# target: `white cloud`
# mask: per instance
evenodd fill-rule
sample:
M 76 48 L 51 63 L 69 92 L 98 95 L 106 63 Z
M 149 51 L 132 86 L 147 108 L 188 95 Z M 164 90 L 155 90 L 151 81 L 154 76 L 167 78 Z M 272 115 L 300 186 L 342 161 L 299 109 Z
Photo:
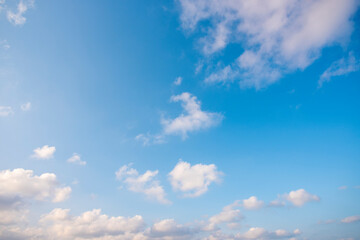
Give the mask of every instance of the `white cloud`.
M 5 199 L 14 199 L 18 201 L 22 199 L 49 200 L 56 202 L 61 202 L 67 199 L 71 192 L 71 187 L 60 187 L 59 183 L 57 182 L 56 175 L 52 173 L 45 173 L 39 176 L 35 175 L 32 170 L 27 170 L 21 168 L 12 170 L 6 170 L 0 171 L 0 198 Z
M 105 214 L 101 214 L 101 209 L 96 209 L 82 213 L 80 216 L 73 216 L 69 215 L 70 209 L 55 209 L 48 214 L 42 216 L 40 221 L 44 228 L 46 227 L 47 233 L 49 237 L 59 239 L 115 239 L 136 239 L 136 233 L 141 232 L 145 225 L 142 217 L 138 215 L 130 218 L 120 216 L 116 217 L 112 217 Z
M 223 120 L 223 115 L 219 113 L 203 111 L 201 109 L 201 103 L 196 97 L 189 93 L 185 92 L 181 94 L 173 96 L 169 99 L 173 102 L 181 102 L 181 105 L 185 112 L 173 119 L 168 119 L 162 118 L 161 123 L 163 127 L 162 133 L 154 135 L 149 133 L 145 134 L 138 134 L 135 138 L 136 141 L 142 142 L 144 146 L 155 144 L 161 144 L 166 142 L 165 136 L 170 135 L 178 135 L 182 136 L 182 139 L 186 139 L 189 133 L 209 128 L 217 125 Z
M 358 216 L 350 216 L 345 218 L 340 221 L 343 223 L 348 223 L 359 222 L 360 220 L 360 215 L 356 215 Z
M 42 159 L 49 159 L 53 158 L 54 152 L 55 154 L 56 148 L 53 146 L 49 147 L 49 145 L 44 145 L 43 147 L 39 147 L 33 150 L 34 154 L 32 156 L 33 158 Z
M 252 227 L 245 232 L 229 233 L 222 232 L 223 224 L 227 224 L 228 228 L 232 224 L 238 224 L 242 219 L 240 212 L 236 207 L 240 206 L 239 201 L 235 201 L 234 203 L 223 208 L 222 212 L 209 218 L 205 221 L 195 221 L 190 223 L 180 224 L 173 219 L 166 219 L 158 220 L 149 227 L 147 227 L 142 216 L 138 215 L 133 217 L 111 216 L 101 213 L 101 209 L 95 209 L 81 213 L 80 215 L 70 215 L 70 209 L 55 208 L 51 212 L 41 216 L 37 226 L 33 227 L 19 224 L 11 225 L 0 225 L 0 238 L 9 239 L 60 239 L 67 240 L 74 239 L 105 240 L 181 240 L 196 239 L 221 240 L 225 239 L 232 240 L 263 239 L 261 240 L 280 239 L 292 239 L 302 233 L 298 228 L 292 231 L 281 229 L 274 231 L 269 231 L 263 228 L 257 227 Z
M 215 230 L 217 229 L 219 224 L 226 223 L 231 226 L 237 225 L 243 218 L 243 217 L 239 209 L 235 209 L 235 207 L 239 206 L 238 200 L 234 202 L 234 203 L 224 207 L 222 211 L 220 213 L 213 216 L 208 219 L 208 223 L 207 224 L 204 228 L 204 230 Z
M 20 107 L 22 111 L 29 111 L 31 108 L 31 102 L 27 102 L 27 103 L 22 104 Z
M 360 68 L 360 62 L 354 57 L 353 53 L 349 53 L 349 56 L 346 58 L 342 58 L 332 63 L 329 68 L 325 70 L 325 71 L 320 77 L 318 84 L 319 87 L 322 87 L 323 83 L 328 82 L 334 77 L 345 75 L 359 70 Z
M 49 173 L 45 173 L 39 176 L 33 176 L 33 170 L 15 169 L 13 170 L 6 170 L 0 171 L 0 226 L 3 224 L 16 224 L 18 225 L 26 222 L 29 210 L 26 207 L 28 202 L 32 200 L 43 201 L 61 202 L 67 199 L 71 192 L 71 187 L 63 187 L 57 182 L 55 174 Z M 1 235 L 2 230 L 0 228 L 0 239 Z
M 277 81 L 283 74 L 304 69 L 320 56 L 321 50 L 325 47 L 340 43 L 352 33 L 353 29 L 351 17 L 358 7 L 358 1 L 354 0 L 312 0 L 308 1 L 284 0 L 275 1 L 259 0 L 248 1 L 244 0 L 180 0 L 182 25 L 185 30 L 192 31 L 199 29 L 208 29 L 205 36 L 198 40 L 205 55 L 210 55 L 222 50 L 230 43 L 239 43 L 245 50 L 234 62 L 211 74 L 206 78 L 206 82 L 225 82 L 239 80 L 242 87 L 248 87 L 263 88 Z M 332 16 L 330 20 L 327 16 Z
M 181 85 L 183 78 L 180 76 L 176 78 L 174 82 L 174 84 L 178 86 Z
M 69 163 L 71 163 L 84 166 L 85 164 L 86 166 L 86 161 L 82 161 L 80 155 L 76 153 L 73 153 L 72 157 L 71 157 L 66 161 Z
M 175 223 L 177 222 L 173 219 L 164 219 L 153 224 L 153 226 L 147 231 L 146 235 L 147 235 L 152 238 L 159 238 L 164 237 L 164 239 L 192 239 L 194 234 L 198 232 L 198 229 L 189 226 L 185 226 L 181 224 Z
M 9 22 L 15 25 L 23 25 L 26 21 L 26 19 L 23 15 L 26 13 L 29 8 L 33 7 L 34 1 L 35 0 L 20 0 L 20 1 L 17 6 L 17 12 L 13 12 L 12 10 L 8 10 L 7 13 L 7 18 Z
M 300 207 L 304 205 L 305 203 L 313 201 L 320 201 L 320 198 L 317 196 L 309 193 L 303 189 L 297 189 L 299 190 L 289 192 L 288 194 L 284 194 L 284 198 L 295 206 Z
M 169 174 L 169 179 L 172 186 L 174 190 L 179 190 L 184 192 L 184 196 L 189 197 L 197 197 L 203 194 L 208 191 L 209 185 L 214 182 L 219 182 L 222 174 L 217 168 L 214 164 L 207 165 L 203 164 L 198 164 L 191 166 L 188 162 L 180 161 Z
M 266 229 L 258 227 L 253 227 L 248 230 L 248 231 L 244 233 L 240 233 L 236 234 L 236 239 L 272 239 L 289 238 L 294 237 L 300 234 L 302 233 L 299 229 L 295 229 L 293 232 L 289 232 L 285 230 L 281 229 L 279 229 L 273 232 L 267 231 Z
M 0 47 L 4 49 L 5 50 L 11 49 L 10 48 L 10 46 L 7 40 L 1 40 L 0 43 Z M 1 11 L 1 6 L 0 7 L 0 13 Z M 1 4 L 1 1 L 0 3 Z
M 149 133 L 145 134 L 138 134 L 135 138 L 136 141 L 139 141 L 143 143 L 143 146 L 148 146 L 154 144 L 161 144 L 165 143 L 164 135 L 159 134 L 157 135 L 153 135 Z
M 6 117 L 12 114 L 13 114 L 12 108 L 9 106 L 0 106 L 0 117 Z
M 199 130 L 209 128 L 218 124 L 222 121 L 223 117 L 220 113 L 215 113 L 203 111 L 201 109 L 201 103 L 197 100 L 196 96 L 191 95 L 190 93 L 184 92 L 182 94 L 170 97 L 172 102 L 181 102 L 182 107 L 184 108 L 185 114 L 182 114 L 174 119 L 162 119 L 162 124 L 164 128 L 164 134 L 167 135 L 173 134 L 180 135 L 184 138 L 186 138 L 188 133 Z
M 133 192 L 141 193 L 145 194 L 148 198 L 153 199 L 163 204 L 170 204 L 171 202 L 165 198 L 165 192 L 163 188 L 160 184 L 159 181 L 154 179 L 158 173 L 158 171 L 152 171 L 148 170 L 143 174 L 139 174 L 137 170 L 129 167 L 129 165 L 123 165 L 116 173 L 116 178 L 121 181 L 126 185 L 127 189 Z
M 243 200 L 243 204 L 242 204 L 245 209 L 252 210 L 260 209 L 260 208 L 264 207 L 264 202 L 260 200 L 256 199 L 258 198 L 254 196 L 249 197 L 251 198 L 245 199 Z

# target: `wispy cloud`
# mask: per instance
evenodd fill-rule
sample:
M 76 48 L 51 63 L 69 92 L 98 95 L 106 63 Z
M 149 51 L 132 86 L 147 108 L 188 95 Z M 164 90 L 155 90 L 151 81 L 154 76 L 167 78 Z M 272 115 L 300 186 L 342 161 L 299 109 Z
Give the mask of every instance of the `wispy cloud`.
M 197 29 L 202 29 L 204 23 L 208 30 L 198 41 L 205 56 L 209 56 L 224 49 L 231 43 L 241 44 L 245 51 L 241 54 L 230 64 L 211 71 L 206 78 L 205 83 L 225 83 L 238 81 L 242 87 L 252 87 L 259 89 L 267 86 L 279 80 L 284 74 L 304 69 L 320 57 L 322 48 L 336 44 L 349 37 L 353 30 L 351 17 L 355 12 L 358 6 L 358 2 L 354 0 L 339 1 L 335 0 L 287 1 L 271 1 L 261 0 L 249 1 L 227 0 L 211 0 L 207 1 L 199 0 L 180 0 L 182 26 L 186 31 L 193 32 Z M 331 19 L 326 18 L 331 15 Z
M 184 79 L 180 76 L 176 78 L 174 82 L 175 85 L 177 86 L 181 85 L 181 84 L 183 80 Z
M 332 63 L 329 68 L 325 70 L 323 74 L 321 75 L 319 80 L 318 83 L 318 88 L 322 87 L 325 82 L 328 82 L 334 77 L 342 76 L 360 70 L 360 61 L 357 60 L 353 54 L 354 53 L 349 53 L 348 57 L 344 58 L 342 58 Z
M 200 101 L 196 97 L 189 93 L 185 92 L 184 93 L 170 97 L 172 102 L 181 102 L 181 105 L 184 109 L 184 113 L 173 119 L 167 119 L 163 118 L 161 122 L 163 126 L 165 135 L 181 135 L 183 139 L 187 138 L 188 133 L 200 130 L 205 129 L 218 125 L 223 119 L 223 115 L 219 113 L 207 112 L 202 110 Z
M 13 111 L 11 107 L 9 106 L 0 106 L 0 117 L 6 117 L 14 113 L 13 112 Z
M 20 106 L 20 107 L 22 111 L 27 111 L 31 110 L 31 105 L 32 107 L 31 102 L 27 102 L 23 104 Z
M 348 223 L 359 222 L 360 220 L 360 215 L 355 215 L 357 216 L 350 216 L 345 218 L 340 221 L 343 223 Z
M 159 181 L 155 179 L 156 175 L 158 174 L 158 170 L 152 171 L 148 170 L 143 174 L 139 174 L 136 169 L 132 168 L 128 165 L 123 165 L 116 173 L 116 179 L 124 183 L 127 189 L 133 192 L 141 193 L 146 195 L 150 199 L 155 200 L 163 204 L 168 204 L 172 203 L 165 197 L 165 192 Z
M 20 1 L 17 6 L 17 11 L 15 12 L 11 10 L 8 10 L 7 13 L 7 17 L 8 21 L 15 25 L 22 25 L 26 22 L 26 18 L 24 16 L 25 12 L 26 13 L 29 8 L 33 7 L 34 3 L 34 0 L 20 0 Z
M 224 117 L 221 113 L 211 112 L 201 110 L 201 102 L 197 98 L 197 97 L 187 92 L 185 92 L 179 95 L 175 95 L 171 96 L 170 101 L 173 102 L 180 102 L 183 109 L 183 113 L 174 118 L 168 118 L 162 117 L 161 122 L 163 129 L 161 133 L 157 134 L 152 134 L 148 133 L 144 134 L 138 134 L 135 138 L 136 141 L 142 142 L 144 146 L 155 144 L 161 144 L 166 142 L 166 136 L 171 135 L 180 135 L 182 139 L 186 139 L 189 133 L 207 129 L 215 126 L 221 123 Z

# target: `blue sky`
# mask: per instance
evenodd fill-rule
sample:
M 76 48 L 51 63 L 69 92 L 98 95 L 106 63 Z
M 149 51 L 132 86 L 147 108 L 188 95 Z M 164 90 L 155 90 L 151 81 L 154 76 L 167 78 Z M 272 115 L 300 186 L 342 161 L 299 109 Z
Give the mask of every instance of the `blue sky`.
M 360 239 L 360 97 L 360 49 L 359 0 L 268 1 L 260 0 L 248 2 L 239 0 L 77 1 L 5 0 L 0 3 L 0 239 L 78 239 L 107 240 L 138 239 L 292 239 Z

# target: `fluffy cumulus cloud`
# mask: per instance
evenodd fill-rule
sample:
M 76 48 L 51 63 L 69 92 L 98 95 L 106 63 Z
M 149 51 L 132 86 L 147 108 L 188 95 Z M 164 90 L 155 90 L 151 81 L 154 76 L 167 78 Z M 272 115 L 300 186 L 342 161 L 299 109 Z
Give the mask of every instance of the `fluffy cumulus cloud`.
M 127 189 L 133 192 L 141 193 L 145 194 L 148 198 L 153 199 L 161 203 L 166 204 L 172 203 L 167 199 L 166 200 L 165 192 L 159 181 L 155 179 L 155 178 L 159 171 L 152 171 L 148 170 L 143 174 L 139 174 L 137 170 L 128 166 L 130 165 L 123 165 L 116 173 L 116 178 L 124 183 Z
M 303 206 L 305 203 L 315 201 L 320 201 L 320 198 L 316 195 L 311 194 L 306 191 L 307 190 L 301 189 L 297 189 L 299 190 L 288 192 L 290 193 L 284 194 L 285 201 L 286 200 L 293 204 L 294 206 L 299 207 Z
M 234 203 L 224 207 L 222 211 L 220 213 L 210 217 L 207 222 L 203 229 L 208 231 L 215 230 L 219 229 L 218 225 L 225 223 L 227 223 L 228 227 L 231 228 L 237 227 L 239 223 L 243 218 L 243 217 L 239 209 L 235 208 L 239 206 L 239 201 L 235 201 Z
M 178 190 L 184 192 L 184 197 L 197 197 L 203 194 L 208 191 L 209 185 L 214 182 L 219 182 L 222 174 L 217 168 L 214 164 L 207 165 L 203 164 L 197 164 L 192 166 L 188 162 L 180 161 L 169 174 L 169 179 L 172 186 L 174 190 Z
M 29 211 L 27 208 L 27 203 L 33 200 L 42 201 L 62 202 L 68 198 L 71 192 L 71 187 L 61 186 L 58 182 L 54 173 L 45 173 L 39 176 L 35 175 L 32 170 L 18 169 L 13 170 L 6 170 L 0 171 L 0 237 L 8 231 L 1 231 L 1 224 L 19 224 L 25 222 Z
M 195 226 L 188 226 L 180 224 L 179 224 L 173 219 L 165 219 L 158 222 L 154 223 L 152 227 L 146 231 L 146 235 L 152 238 L 159 239 L 157 238 L 163 239 L 161 238 L 168 239 L 193 239 L 194 235 L 199 232 L 199 229 Z
M 320 201 L 320 197 L 316 195 L 310 193 L 303 189 L 297 189 L 299 190 L 290 191 L 289 193 L 281 194 L 278 195 L 277 199 L 274 200 L 266 204 L 265 203 L 264 201 L 260 200 L 255 196 L 251 196 L 250 198 L 242 200 L 240 204 L 244 209 L 251 210 L 257 210 L 267 206 L 268 207 L 283 207 L 288 205 L 289 204 L 297 207 L 301 207 L 307 203 L 309 202 Z
M 0 117 L 6 117 L 14 113 L 13 112 L 13 111 L 11 107 L 9 106 L 0 106 Z
M 245 209 L 252 210 L 260 209 L 261 208 L 265 206 L 263 205 L 265 205 L 263 201 L 259 200 L 258 200 L 256 196 L 251 196 L 250 198 L 246 199 L 244 199 L 242 204 Z
M 75 164 L 83 166 L 86 165 L 86 161 L 81 160 L 81 158 L 79 154 L 75 153 L 73 153 L 72 157 L 71 157 L 66 161 L 69 163 Z
M 329 68 L 325 70 L 325 72 L 321 75 L 318 83 L 320 88 L 321 86 L 322 88 L 323 83 L 328 82 L 332 79 L 331 78 L 348 74 L 352 72 L 358 71 L 360 68 L 360 62 L 354 57 L 353 53 L 349 53 L 349 56 L 345 58 L 342 58 L 332 63 Z
M 355 215 L 357 216 L 350 216 L 345 218 L 340 221 L 343 223 L 348 223 L 359 222 L 360 220 L 360 215 Z
M 42 159 L 49 159 L 53 158 L 53 156 L 56 150 L 55 146 L 44 145 L 43 147 L 39 147 L 33 150 L 34 154 L 32 156 L 33 158 Z
M 184 138 L 186 138 L 189 132 L 193 132 L 198 130 L 205 129 L 215 126 L 220 123 L 223 117 L 220 113 L 207 112 L 201 110 L 201 104 L 197 97 L 189 93 L 185 92 L 184 93 L 171 97 L 171 102 L 181 102 L 181 106 L 184 108 L 184 113 L 173 119 L 162 119 L 162 124 L 164 128 L 164 135 L 170 135 L 174 134 L 176 135 L 180 135 Z
M 1 199 L 25 199 L 46 200 L 50 200 L 54 202 L 60 202 L 66 200 L 69 196 L 71 192 L 71 187 L 61 187 L 58 182 L 55 174 L 51 173 L 45 173 L 38 176 L 33 174 L 35 173 L 31 170 L 27 170 L 20 168 L 18 169 L 10 170 L 6 170 L 0 171 L 0 195 Z
M 136 239 L 137 233 L 141 232 L 145 225 L 143 218 L 138 215 L 129 218 L 120 216 L 115 217 L 111 217 L 105 214 L 101 214 L 101 209 L 96 209 L 82 213 L 80 216 L 72 216 L 69 209 L 55 209 L 48 214 L 43 215 L 40 221 L 44 229 L 46 229 L 45 235 L 51 236 L 55 239 L 122 239 Z
M 34 5 L 34 0 L 20 0 L 20 1 L 17 6 L 17 9 L 18 10 L 14 11 L 10 9 L 7 12 L 7 17 L 8 21 L 15 25 L 22 25 L 26 22 L 26 18 L 24 16 L 28 9 L 33 7 Z
M 300 230 L 289 231 L 281 229 L 271 231 L 258 227 L 254 227 L 238 232 L 233 229 L 228 234 L 226 228 L 230 229 L 231 224 L 238 223 L 242 220 L 242 216 L 237 208 L 239 205 L 239 200 L 224 208 L 220 213 L 209 218 L 204 221 L 198 221 L 182 224 L 178 223 L 173 219 L 164 219 L 154 222 L 151 226 L 147 226 L 142 216 L 138 215 L 131 217 L 115 216 L 111 216 L 101 213 L 101 209 L 96 209 L 84 212 L 79 215 L 72 215 L 69 209 L 55 208 L 49 213 L 42 215 L 38 221 L 38 225 L 30 227 L 26 225 L 0 225 L 0 238 L 9 239 L 46 239 L 105 240 L 159 240 L 216 239 L 240 240 L 241 239 L 290 239 L 300 234 Z M 227 227 L 222 225 L 227 224 Z
M 224 83 L 239 80 L 242 87 L 248 87 L 263 88 L 275 82 L 285 73 L 304 69 L 320 56 L 321 50 L 325 47 L 340 43 L 352 33 L 353 25 L 351 18 L 358 6 L 358 1 L 354 0 L 312 0 L 308 1 L 290 0 L 269 1 L 265 0 L 256 0 L 252 1 L 240 0 L 180 0 L 182 25 L 184 29 L 191 32 L 206 26 L 206 34 L 198 41 L 205 55 L 211 55 L 223 49 L 230 43 L 239 43 L 245 50 L 230 64 L 214 71 L 204 80 L 209 83 Z
M 236 239 L 279 239 L 283 238 L 287 239 L 298 235 L 302 232 L 298 229 L 296 229 L 292 232 L 289 232 L 285 230 L 281 229 L 279 229 L 273 232 L 268 231 L 263 228 L 257 227 L 253 227 L 255 228 L 250 228 L 247 232 L 243 233 L 240 233 L 236 235 Z

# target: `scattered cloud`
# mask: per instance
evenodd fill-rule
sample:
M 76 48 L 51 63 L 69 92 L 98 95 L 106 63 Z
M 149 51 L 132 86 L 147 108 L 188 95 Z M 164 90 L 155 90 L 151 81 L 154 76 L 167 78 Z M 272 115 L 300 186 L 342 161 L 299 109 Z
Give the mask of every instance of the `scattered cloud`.
M 177 222 L 173 219 L 164 219 L 153 224 L 153 225 L 150 229 L 146 231 L 146 235 L 150 237 L 151 238 L 160 238 L 164 237 L 166 239 L 192 239 L 192 237 L 199 231 L 196 227 L 186 226 L 181 224 L 175 223 Z
M 256 210 L 261 208 L 265 206 L 264 202 L 260 200 L 258 200 L 256 196 L 251 196 L 250 198 L 246 199 L 244 199 L 242 205 L 245 209 L 252 210 Z
M 203 194 L 208 191 L 209 185 L 214 182 L 219 182 L 222 174 L 217 168 L 214 164 L 207 165 L 203 164 L 197 164 L 192 166 L 188 162 L 180 161 L 169 174 L 169 179 L 172 186 L 174 190 L 178 190 L 183 192 L 185 197 L 197 197 Z
M 221 231 L 218 231 L 210 235 L 209 237 L 205 238 L 205 240 L 220 240 L 224 239 L 231 240 L 240 240 L 259 239 L 263 240 L 276 239 L 284 239 L 295 240 L 297 236 L 301 234 L 301 231 L 298 229 L 293 230 L 295 231 L 290 232 L 283 229 L 279 229 L 275 231 L 269 231 L 263 228 L 259 227 L 251 227 L 250 229 L 245 232 L 241 233 L 231 234 L 226 234 Z
M 142 142 L 143 146 L 147 146 L 155 144 L 161 144 L 165 143 L 164 135 L 159 134 L 157 135 L 153 135 L 149 133 L 145 134 L 140 134 L 135 137 L 135 140 L 138 141 Z
M 141 215 L 136 215 L 132 217 L 116 216 L 110 216 L 101 212 L 101 209 L 95 209 L 81 213 L 78 215 L 71 215 L 70 209 L 56 208 L 50 212 L 41 216 L 36 227 L 30 227 L 26 224 L 0 225 L 0 238 L 9 239 L 62 239 L 66 240 L 75 239 L 112 240 L 176 240 L 199 239 L 217 239 L 239 240 L 256 239 L 268 240 L 273 239 L 289 239 L 297 236 L 301 234 L 300 230 L 289 231 L 282 229 L 271 231 L 258 227 L 252 227 L 244 232 L 234 232 L 232 226 L 239 224 L 243 217 L 237 208 L 240 204 L 239 200 L 234 203 L 224 207 L 220 213 L 210 217 L 203 221 L 196 221 L 183 224 L 177 223 L 175 219 L 164 219 L 155 221 L 151 226 L 148 227 Z M 223 233 L 222 230 L 226 228 L 231 229 L 232 234 Z
M 181 84 L 183 80 L 184 79 L 180 76 L 176 78 L 174 82 L 175 85 L 177 86 L 181 85 Z
M 320 198 L 317 196 L 309 193 L 303 189 L 297 189 L 299 190 L 289 192 L 288 194 L 284 194 L 284 198 L 288 201 L 292 203 L 294 206 L 299 207 L 303 206 L 305 203 L 313 201 L 320 201 Z
M 360 215 L 355 215 L 357 216 L 350 216 L 345 218 L 340 221 L 343 223 L 348 223 L 359 222 L 360 220 Z
M 29 111 L 31 108 L 31 102 L 27 102 L 27 103 L 22 104 L 20 107 L 22 111 Z
M 203 111 L 201 109 L 201 103 L 197 100 L 196 96 L 191 95 L 190 93 L 184 92 L 182 94 L 170 97 L 172 102 L 180 102 L 185 112 L 174 119 L 162 119 L 161 122 L 164 128 L 164 135 L 170 135 L 174 134 L 177 135 L 181 135 L 185 139 L 189 132 L 193 132 L 198 130 L 205 129 L 218 125 L 222 121 L 223 117 L 222 114 Z
M 161 123 L 163 127 L 162 133 L 153 135 L 149 133 L 145 134 L 138 134 L 135 138 L 136 141 L 142 142 L 144 146 L 155 144 L 161 144 L 166 142 L 164 138 L 168 135 L 180 135 L 182 139 L 186 139 L 189 133 L 197 131 L 206 129 L 217 125 L 221 123 L 223 116 L 221 113 L 209 112 L 201 110 L 201 102 L 197 98 L 197 97 L 187 92 L 181 93 L 183 94 L 173 96 L 170 98 L 171 102 L 181 102 L 181 105 L 185 112 L 173 119 L 162 118 Z
M 272 239 L 289 238 L 294 237 L 300 234 L 302 233 L 299 229 L 295 229 L 293 232 L 289 232 L 285 230 L 281 229 L 279 229 L 273 232 L 267 231 L 266 229 L 258 227 L 253 227 L 248 230 L 248 231 L 244 233 L 240 233 L 236 234 L 236 239 Z
M 72 157 L 71 157 L 66 161 L 69 163 L 71 163 L 84 166 L 86 165 L 86 161 L 82 161 L 80 155 L 76 153 L 73 153 Z
M 56 150 L 55 146 L 48 147 L 50 146 L 48 145 L 44 145 L 43 147 L 39 147 L 33 150 L 34 154 L 32 156 L 33 158 L 42 159 L 49 159 L 53 158 L 54 154 Z
M 5 50 L 11 49 L 10 48 L 10 46 L 7 40 L 1 40 L 0 43 L 0 47 Z M 0 7 L 0 12 L 1 10 L 1 5 Z
M 11 107 L 9 106 L 0 106 L 0 117 L 6 117 L 14 113 L 13 112 L 13 111 Z
M 235 202 L 227 206 L 225 206 L 221 212 L 209 218 L 206 225 L 203 229 L 209 231 L 215 230 L 219 229 L 219 224 L 227 223 L 230 228 L 232 228 L 232 226 L 236 226 L 243 218 L 243 217 L 239 209 L 235 208 L 239 206 L 239 201 L 235 201 Z
M 337 189 L 340 190 L 345 190 L 349 187 L 345 186 L 341 186 Z
M 346 75 L 353 72 L 358 71 L 360 68 L 360 61 L 357 60 L 354 56 L 352 52 L 350 52 L 347 58 L 342 58 L 332 63 L 329 68 L 326 69 L 324 73 L 320 76 L 320 78 L 318 82 L 318 87 L 320 88 L 326 82 L 328 82 L 334 77 Z
M 130 218 L 121 216 L 113 217 L 101 213 L 101 209 L 96 209 L 82 213 L 80 216 L 72 216 L 69 209 L 64 209 L 58 208 L 53 210 L 48 214 L 43 215 L 40 221 L 43 227 L 47 229 L 47 235 L 57 239 L 130 239 L 137 239 L 136 236 L 145 226 L 143 218 L 138 215 Z
M 351 17 L 357 10 L 358 4 L 357 0 L 346 0 L 340 2 L 336 0 L 286 1 L 275 1 L 257 0 L 253 1 L 223 0 L 180 0 L 182 28 L 189 32 L 193 32 L 197 29 L 208 29 L 200 33 L 206 32 L 198 41 L 205 56 L 209 56 L 222 50 L 231 43 L 240 44 L 245 50 L 230 64 L 211 71 L 206 78 L 205 83 L 226 83 L 238 80 L 241 87 L 252 87 L 260 89 L 276 82 L 285 74 L 304 69 L 320 57 L 323 48 L 341 43 L 350 36 L 353 30 L 353 21 Z M 325 16 L 333 16 L 330 20 Z
M 22 25 L 26 22 L 26 18 L 24 16 L 28 9 L 33 7 L 34 5 L 34 0 L 20 0 L 20 1 L 17 6 L 17 11 L 15 12 L 11 11 L 13 10 L 8 10 L 7 13 L 7 18 L 9 22 L 15 25 Z
M 159 181 L 154 179 L 158 173 L 158 170 L 154 171 L 147 170 L 144 174 L 139 174 L 137 170 L 129 167 L 129 165 L 124 165 L 116 172 L 116 176 L 117 180 L 122 181 L 128 190 L 139 193 L 145 194 L 149 198 L 157 201 L 163 204 L 170 204 L 171 202 L 165 198 L 165 192 Z

